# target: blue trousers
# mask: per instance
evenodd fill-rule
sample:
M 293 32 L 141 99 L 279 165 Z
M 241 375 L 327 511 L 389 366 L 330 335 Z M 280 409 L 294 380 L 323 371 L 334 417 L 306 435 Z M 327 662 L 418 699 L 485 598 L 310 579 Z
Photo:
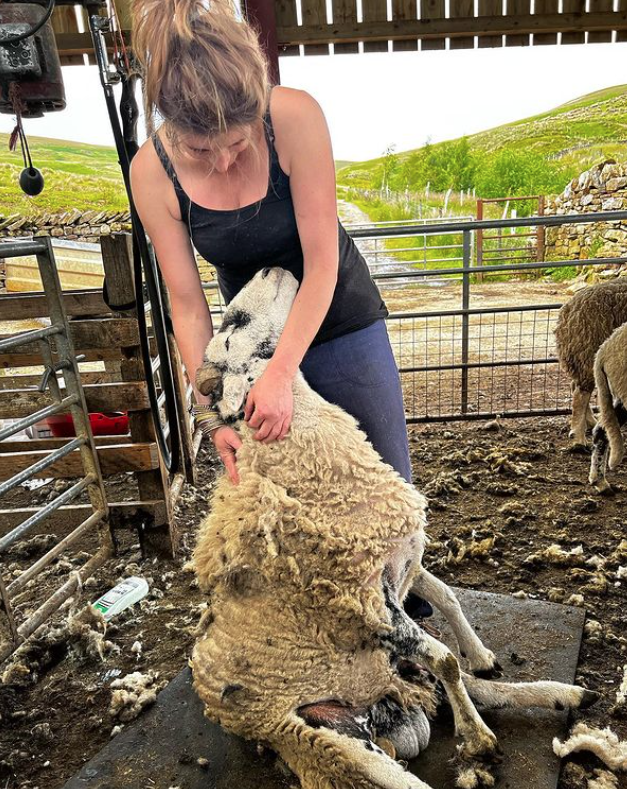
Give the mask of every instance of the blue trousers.
M 301 364 L 301 370 L 310 386 L 326 400 L 339 406 L 358 420 L 359 425 L 383 460 L 394 468 L 406 480 L 411 482 L 412 476 L 407 431 L 400 378 L 386 328 L 385 321 L 381 319 L 367 327 L 333 339 L 309 349 Z

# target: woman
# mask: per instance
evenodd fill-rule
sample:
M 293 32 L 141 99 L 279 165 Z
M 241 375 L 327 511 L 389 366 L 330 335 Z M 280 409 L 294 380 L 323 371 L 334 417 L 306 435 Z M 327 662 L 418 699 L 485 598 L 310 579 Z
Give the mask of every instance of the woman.
M 134 48 L 143 68 L 149 137 L 132 161 L 131 180 L 136 208 L 155 248 L 170 297 L 175 336 L 192 382 L 213 329 L 191 245 L 216 267 L 219 285 L 227 303 L 259 269 L 276 264 L 288 269 L 302 282 L 281 339 L 266 369 L 249 394 L 244 417 L 261 441 L 281 440 L 287 433 L 292 415 L 292 380 L 299 367 L 314 390 L 355 416 L 377 450 L 406 480 L 412 479 L 400 381 L 384 322 L 388 313 L 365 262 L 337 218 L 334 163 L 328 129 L 321 108 L 308 93 L 281 87 L 269 88 L 266 62 L 254 30 L 236 17 L 232 5 L 222 0 L 136 0 L 134 7 Z M 205 399 L 196 391 L 196 416 L 210 435 L 233 482 L 237 483 L 236 451 L 241 442 L 235 430 L 222 424 Z M 152 125 L 155 109 L 164 120 L 157 132 Z

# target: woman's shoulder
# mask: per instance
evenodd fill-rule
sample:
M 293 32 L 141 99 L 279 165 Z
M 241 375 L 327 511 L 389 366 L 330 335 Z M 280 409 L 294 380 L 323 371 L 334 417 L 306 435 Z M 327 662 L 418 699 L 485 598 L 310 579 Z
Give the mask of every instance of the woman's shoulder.
M 276 148 L 283 166 L 284 162 L 288 169 L 284 169 L 289 176 L 289 163 L 294 155 L 298 156 L 304 128 L 310 130 L 326 130 L 326 122 L 321 107 L 313 96 L 306 91 L 282 86 L 276 86 L 272 89 L 270 101 L 270 114 L 275 137 Z

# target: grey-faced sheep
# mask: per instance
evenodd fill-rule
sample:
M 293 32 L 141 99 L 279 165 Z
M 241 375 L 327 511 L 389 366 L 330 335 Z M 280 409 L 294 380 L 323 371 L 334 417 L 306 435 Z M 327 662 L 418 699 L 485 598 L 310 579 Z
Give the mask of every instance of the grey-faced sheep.
M 597 284 L 578 291 L 560 310 L 555 331 L 557 354 L 563 368 L 572 379 L 572 403 L 571 436 L 575 445 L 585 445 L 586 427 L 593 427 L 595 422 L 589 403 L 595 387 L 594 374 L 594 361 L 597 350 L 615 329 L 627 321 L 627 282 L 622 280 Z
M 266 743 L 278 752 L 299 778 L 303 789 L 429 789 L 424 782 L 404 770 L 388 753 L 408 760 L 426 747 L 430 736 L 429 719 L 436 706 L 436 689 L 427 672 L 439 679 L 452 707 L 463 759 L 489 758 L 497 748 L 495 736 L 480 717 L 470 697 L 487 706 L 584 707 L 596 697 L 582 688 L 551 682 L 516 684 L 492 682 L 462 672 L 453 653 L 406 614 L 401 604 L 410 590 L 437 606 L 448 619 L 473 673 L 489 675 L 497 670 L 496 658 L 475 635 L 451 590 L 421 566 L 425 536 L 425 498 L 381 460 L 351 416 L 314 393 L 299 372 L 294 382 L 294 415 L 287 438 L 269 443 L 256 441 L 242 417 L 246 394 L 263 371 L 275 348 L 297 290 L 296 280 L 286 271 L 277 268 L 260 271 L 229 305 L 220 330 L 209 344 L 197 380 L 200 391 L 211 395 L 224 420 L 237 426 L 243 442 L 237 454 L 240 483 L 235 487 L 226 474 L 217 481 L 211 513 L 202 525 L 194 557 L 198 583 L 209 596 L 210 607 L 192 656 L 194 683 L 209 718 L 235 734 Z
M 603 488 L 609 487 L 606 477 L 609 453 L 609 468 L 614 470 L 623 459 L 625 451 L 621 428 L 627 421 L 627 322 L 615 331 L 600 347 L 595 358 L 594 371 L 599 408 L 599 421 L 593 431 L 593 450 L 589 478 L 591 483 L 597 482 L 600 471 L 603 477 Z

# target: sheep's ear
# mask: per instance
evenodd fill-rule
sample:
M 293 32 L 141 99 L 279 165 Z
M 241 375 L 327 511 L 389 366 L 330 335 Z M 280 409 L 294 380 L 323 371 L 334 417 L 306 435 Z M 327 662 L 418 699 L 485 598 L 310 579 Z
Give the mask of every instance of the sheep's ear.
M 196 375 L 196 384 L 200 393 L 204 395 L 209 395 L 215 392 L 218 387 L 222 377 L 221 371 L 214 365 L 205 361 L 202 366 L 198 368 Z
M 223 390 L 222 401 L 231 413 L 236 414 L 242 409 L 247 389 L 246 375 L 226 374 L 223 380 Z

